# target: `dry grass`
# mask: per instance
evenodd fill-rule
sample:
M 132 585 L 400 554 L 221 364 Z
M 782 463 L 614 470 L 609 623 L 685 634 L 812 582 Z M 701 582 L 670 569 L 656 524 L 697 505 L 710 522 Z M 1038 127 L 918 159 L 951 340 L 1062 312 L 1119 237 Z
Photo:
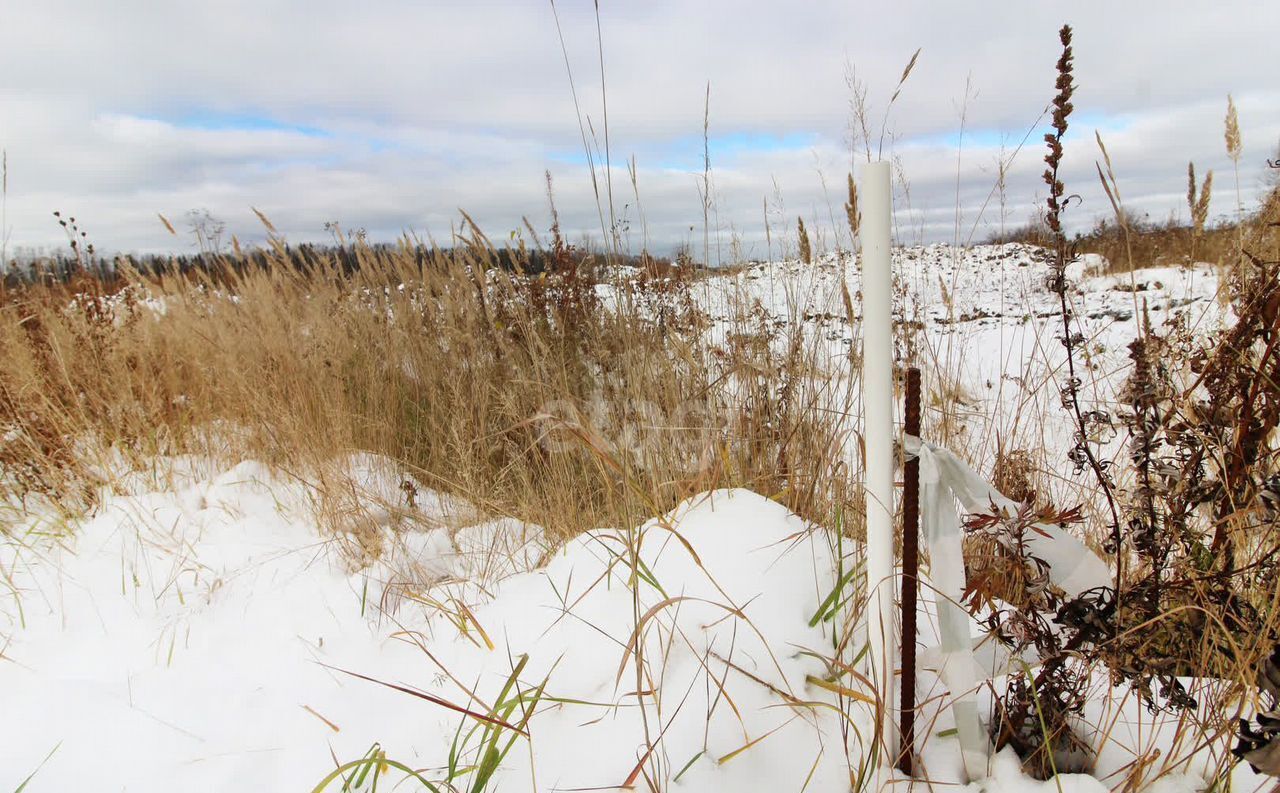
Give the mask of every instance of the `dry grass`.
M 1129 215 L 1126 219 L 1130 229 L 1133 267 L 1129 266 L 1130 256 L 1122 226 L 1113 220 L 1101 220 L 1090 231 L 1078 235 L 1074 240 L 1079 252 L 1100 254 L 1108 261 L 1110 272 L 1123 272 L 1141 267 L 1184 266 L 1194 262 L 1223 263 L 1231 261 L 1239 254 L 1239 235 L 1235 224 L 1197 228 L 1195 223 L 1188 224 L 1173 218 L 1161 222 Z M 1039 245 L 1049 244 L 1046 232 L 1036 220 L 992 238 L 993 242 L 1020 242 Z
M 72 511 L 90 505 L 107 461 L 192 451 L 229 457 L 250 456 L 302 477 L 343 453 L 361 449 L 390 457 L 435 489 L 465 496 L 489 512 L 519 516 L 565 535 L 593 526 L 632 525 L 694 493 L 721 486 L 743 486 L 774 496 L 801 513 L 823 518 L 845 488 L 849 473 L 834 463 L 843 440 L 826 415 L 842 408 L 847 391 L 822 378 L 796 377 L 821 367 L 815 343 L 800 336 L 787 337 L 748 306 L 715 322 L 691 299 L 696 280 L 641 276 L 616 283 L 606 308 L 582 264 L 564 255 L 554 271 L 530 277 L 497 266 L 498 252 L 478 233 L 453 250 L 351 248 L 355 269 L 331 254 L 302 269 L 279 246 L 261 267 L 224 257 L 210 270 L 148 276 L 132 274 L 112 294 L 90 277 L 62 286 L 11 288 L 0 307 L 0 424 L 7 439 L 0 448 L 12 497 L 50 496 Z
M 1102 219 L 1089 231 L 1076 236 L 1073 241 L 1079 253 L 1097 253 L 1106 259 L 1112 272 L 1124 272 L 1141 267 L 1182 266 L 1194 263 L 1209 263 L 1223 267 L 1240 260 L 1243 246 L 1261 243 L 1274 253 L 1280 245 L 1280 234 L 1267 225 L 1268 208 L 1280 202 L 1280 195 L 1274 192 L 1263 200 L 1261 208 L 1238 221 L 1227 221 L 1208 226 L 1209 205 L 1206 190 L 1211 186 L 1210 175 L 1191 201 L 1189 223 L 1176 218 L 1158 220 L 1137 216 L 1122 209 L 1120 219 Z M 1040 245 L 1050 245 L 1049 236 L 1041 221 L 1033 220 L 1026 224 L 1007 231 L 992 239 L 997 242 L 1023 242 Z M 1126 225 L 1129 229 L 1128 240 L 1125 233 Z

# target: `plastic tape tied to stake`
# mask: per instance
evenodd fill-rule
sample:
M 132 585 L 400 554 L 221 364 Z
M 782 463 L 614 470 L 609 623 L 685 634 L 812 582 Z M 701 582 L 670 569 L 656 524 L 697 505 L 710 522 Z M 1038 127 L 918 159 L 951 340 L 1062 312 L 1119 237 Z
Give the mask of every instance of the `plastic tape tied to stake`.
M 1072 599 L 1088 590 L 1112 585 L 1109 568 L 1100 558 L 1086 547 L 1082 541 L 1057 526 L 1037 523 L 1037 532 L 1028 533 L 1027 544 L 1031 552 L 1047 564 L 1049 580 Z M 992 507 L 1012 514 L 1019 510 L 1020 505 L 995 489 L 955 455 L 944 448 L 923 442 L 917 437 L 907 436 L 905 440 L 906 455 L 921 458 L 922 493 L 927 456 L 936 472 L 935 477 L 955 498 L 967 513 L 988 513 Z M 931 526 L 931 516 L 925 513 L 922 517 L 927 537 L 938 526 Z M 958 520 L 954 532 L 959 535 Z
M 940 647 L 921 655 L 925 665 L 935 668 L 952 695 L 952 709 L 966 773 L 971 781 L 986 776 L 989 744 L 980 724 L 975 694 L 979 682 L 997 671 L 985 672 L 975 658 L 969 615 L 960 604 L 966 585 L 963 560 L 962 530 L 956 501 L 969 513 L 984 513 L 993 507 L 1015 513 L 1020 505 L 1003 495 L 948 450 L 921 441 L 917 436 L 905 436 L 905 454 L 919 459 L 920 516 L 931 559 L 930 570 L 937 600 Z M 1070 596 L 1111 583 L 1108 567 L 1079 540 L 1056 526 L 1035 524 L 1043 534 L 1031 533 L 1029 543 L 1032 552 L 1047 563 L 1049 579 Z

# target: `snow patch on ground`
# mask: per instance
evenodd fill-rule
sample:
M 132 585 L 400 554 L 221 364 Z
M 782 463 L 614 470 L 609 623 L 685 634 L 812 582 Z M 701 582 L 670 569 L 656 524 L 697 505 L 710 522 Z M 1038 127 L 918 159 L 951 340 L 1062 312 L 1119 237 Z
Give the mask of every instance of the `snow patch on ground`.
M 307 487 L 280 478 L 258 463 L 246 462 L 207 478 L 192 476 L 173 490 L 147 492 L 140 480 L 56 543 L 5 544 L 3 565 L 20 597 L 4 599 L 5 637 L 0 689 L 6 692 L 0 767 L 14 785 L 57 747 L 30 790 L 96 789 L 142 791 L 308 788 L 338 759 L 357 759 L 375 742 L 416 767 L 443 767 L 460 724 L 474 724 L 456 713 L 334 670 L 340 668 L 416 687 L 468 708 L 497 696 L 518 656 L 528 655 L 520 687 L 545 686 L 546 701 L 530 725 L 537 765 L 523 746 L 499 770 L 500 790 L 620 785 L 638 762 L 646 735 L 663 734 L 666 747 L 687 747 L 689 757 L 664 757 L 660 765 L 672 776 L 699 751 L 705 753 L 683 775 L 695 789 L 784 785 L 815 770 L 824 790 L 849 778 L 835 717 L 786 707 L 785 698 L 814 699 L 805 677 L 823 670 L 799 650 L 830 640 L 808 623 L 835 570 L 826 538 L 775 503 L 745 491 L 710 493 L 631 533 L 591 531 L 552 553 L 547 563 L 537 528 L 507 520 L 476 523 L 449 536 L 444 528 L 402 532 L 384 560 L 363 571 L 349 573 L 333 539 L 319 536 Z M 411 562 L 429 573 L 413 582 L 419 598 L 384 613 L 377 575 Z M 450 598 L 450 582 L 484 583 L 488 600 L 474 603 L 462 624 L 421 604 Z M 654 579 L 632 589 L 625 562 L 628 544 L 639 551 Z M 715 761 L 767 734 L 769 742 L 720 766 Z M 658 678 L 637 680 L 633 667 L 637 651 Z M 663 603 L 635 641 L 635 616 Z M 631 663 L 620 681 L 617 674 L 629 643 Z M 174 467 L 192 473 L 202 467 L 187 459 Z

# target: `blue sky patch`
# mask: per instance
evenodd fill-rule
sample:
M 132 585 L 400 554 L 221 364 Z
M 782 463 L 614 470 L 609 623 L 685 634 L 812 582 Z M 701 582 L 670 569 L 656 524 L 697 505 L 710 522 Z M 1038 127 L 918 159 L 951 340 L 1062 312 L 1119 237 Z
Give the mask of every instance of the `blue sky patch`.
M 963 144 L 963 148 L 987 148 L 996 149 L 1003 145 L 1009 149 L 1015 148 L 1026 138 L 1027 144 L 1040 144 L 1045 134 L 1051 132 L 1050 118 L 1046 115 L 1040 126 L 1028 136 L 1026 127 L 1002 129 L 993 127 L 965 129 L 962 134 L 958 128 L 950 131 L 911 136 L 898 141 L 899 145 L 912 146 L 937 146 L 954 149 Z M 1131 119 L 1122 115 L 1114 114 L 1081 112 L 1072 115 L 1067 134 L 1068 139 L 1083 135 L 1092 138 L 1095 130 L 1104 135 L 1122 132 L 1131 125 Z
M 713 168 L 742 155 L 809 149 L 819 141 L 819 134 L 811 132 L 793 132 L 776 134 L 746 131 L 714 134 L 705 143 L 701 135 L 684 135 L 658 142 L 648 142 L 638 146 L 615 145 L 613 153 L 614 165 L 625 168 L 633 153 L 640 165 L 672 170 L 701 171 L 704 165 L 704 153 L 708 152 Z M 548 155 L 551 161 L 576 166 L 587 166 L 587 156 L 579 146 L 553 152 Z M 593 150 L 592 154 L 597 160 L 597 165 L 603 165 L 603 151 L 598 154 Z
M 229 113 L 203 109 L 168 117 L 160 117 L 165 121 L 184 128 L 214 131 L 261 131 L 282 132 L 310 137 L 325 138 L 332 137 L 332 133 L 318 127 L 290 123 L 267 115 L 252 113 Z

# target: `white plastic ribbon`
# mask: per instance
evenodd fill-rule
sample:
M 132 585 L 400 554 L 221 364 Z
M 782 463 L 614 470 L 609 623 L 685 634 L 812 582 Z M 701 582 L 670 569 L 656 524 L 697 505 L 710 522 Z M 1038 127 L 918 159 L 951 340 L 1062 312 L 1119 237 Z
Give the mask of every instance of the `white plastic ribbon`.
M 1056 525 L 1035 523 L 1037 531 L 1028 533 L 1027 544 L 1032 554 L 1047 563 L 1049 579 L 1071 599 L 1088 590 L 1112 585 L 1108 566 L 1080 540 Z M 986 513 L 993 507 L 1014 514 L 1021 506 L 994 488 L 955 455 L 944 448 L 923 442 L 915 436 L 906 436 L 904 445 L 907 456 L 921 456 L 923 468 L 922 450 L 927 450 L 937 468 L 940 480 L 968 513 Z M 926 525 L 930 518 L 925 515 Z
M 914 453 L 919 457 L 920 510 L 931 561 L 930 571 L 937 605 L 940 643 L 936 666 L 940 677 L 951 693 L 951 703 L 967 781 L 975 781 L 986 776 L 990 748 L 979 719 L 976 698 L 977 681 L 985 677 L 975 662 L 968 614 L 960 604 L 966 586 L 960 525 L 953 496 L 942 480 L 942 472 L 932 449 L 916 440 Z
M 976 698 L 977 684 L 1007 667 L 1007 654 L 993 653 L 983 668 L 976 659 L 968 614 L 961 604 L 966 585 L 960 519 L 956 507 L 957 500 L 967 513 L 982 513 L 994 508 L 1015 513 L 1020 505 L 1000 493 L 951 452 L 907 434 L 904 440 L 905 455 L 920 459 L 920 512 L 931 561 L 930 570 L 938 612 L 940 647 L 922 653 L 922 663 L 936 670 L 952 695 L 952 709 L 966 774 L 970 782 L 986 776 L 990 745 L 980 723 Z M 1035 524 L 1036 531 L 1028 534 L 1028 545 L 1033 554 L 1047 563 L 1049 580 L 1072 598 L 1090 589 L 1110 585 L 1110 574 L 1104 562 L 1076 538 L 1055 525 Z

